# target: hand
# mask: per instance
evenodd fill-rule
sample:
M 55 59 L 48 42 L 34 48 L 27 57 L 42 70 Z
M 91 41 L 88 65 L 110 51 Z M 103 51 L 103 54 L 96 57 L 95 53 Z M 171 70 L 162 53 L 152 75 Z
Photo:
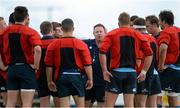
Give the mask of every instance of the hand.
M 35 68 L 34 64 L 29 64 L 31 68 L 35 69 Z
M 2 71 L 6 71 L 8 68 L 8 66 L 6 66 L 1 69 Z
M 37 70 L 34 64 L 30 64 L 30 67 L 35 70 L 35 73 L 37 73 L 37 72 L 38 68 Z
M 140 74 L 138 75 L 137 79 L 138 83 L 144 81 L 146 77 L 146 71 L 142 70 Z
M 93 81 L 91 80 L 87 80 L 86 85 L 86 90 L 88 90 L 92 88 L 93 86 Z
M 57 90 L 57 88 L 54 82 L 52 81 L 48 81 L 48 87 L 50 91 L 56 92 Z
M 110 82 L 110 77 L 114 77 L 112 75 L 109 71 L 103 71 L 103 74 L 104 80 Z
M 167 66 L 162 65 L 164 66 L 160 66 L 158 69 L 159 72 L 163 72 L 167 67 Z

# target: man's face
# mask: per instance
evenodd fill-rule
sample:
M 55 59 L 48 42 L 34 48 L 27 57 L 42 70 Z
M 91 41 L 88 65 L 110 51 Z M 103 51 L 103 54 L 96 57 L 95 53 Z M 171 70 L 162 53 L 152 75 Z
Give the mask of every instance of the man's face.
M 0 23 L 0 28 L 1 30 L 6 28 L 7 26 L 6 22 L 3 20 L 1 20 Z
M 165 28 L 165 21 L 162 21 L 159 17 L 159 24 L 162 30 Z
M 155 28 L 155 25 L 151 24 L 149 20 L 147 20 L 146 23 L 146 28 L 147 32 L 152 34 Z
M 63 31 L 62 31 L 61 27 L 56 27 L 55 31 L 54 32 L 54 36 L 59 37 L 61 37 L 63 35 Z
M 103 27 L 99 26 L 95 27 L 94 31 L 93 35 L 94 33 L 95 38 L 99 45 L 101 43 L 104 38 L 106 34 L 106 32 Z

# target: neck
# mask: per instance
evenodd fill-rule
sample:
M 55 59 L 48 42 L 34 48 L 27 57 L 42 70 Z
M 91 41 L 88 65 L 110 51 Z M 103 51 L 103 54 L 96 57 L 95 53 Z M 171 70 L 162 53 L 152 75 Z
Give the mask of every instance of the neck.
M 61 37 L 73 37 L 73 33 L 71 32 L 63 32 L 63 36 Z
M 96 45 L 99 47 L 99 43 L 95 38 Z
M 146 34 L 146 29 L 141 29 L 137 28 L 139 29 L 134 29 L 136 30 L 143 34 Z
M 130 25 L 121 25 L 118 27 L 130 27 Z
M 100 44 L 101 46 L 102 41 L 99 41 L 95 40 L 97 47 L 100 48 Z
M 15 24 L 25 25 L 25 23 L 23 22 L 15 22 Z
M 43 36 L 52 36 L 52 33 L 48 33 L 50 34 L 43 34 Z
M 164 27 L 165 28 L 172 26 L 172 25 L 165 24 Z
M 160 29 L 158 28 L 156 28 L 154 32 L 154 33 L 151 34 L 154 35 L 155 35 L 160 32 Z

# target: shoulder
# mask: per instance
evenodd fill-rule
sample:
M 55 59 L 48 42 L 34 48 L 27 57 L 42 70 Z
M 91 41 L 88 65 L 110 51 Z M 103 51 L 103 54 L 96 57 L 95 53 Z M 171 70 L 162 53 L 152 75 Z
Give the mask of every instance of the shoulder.
M 117 34 L 120 30 L 120 28 L 115 28 L 117 29 L 114 29 L 109 32 L 108 32 L 106 36 L 112 36 Z
M 28 26 L 23 26 L 22 29 L 21 29 L 24 34 L 31 35 L 36 35 L 34 34 L 39 35 L 39 33 L 34 29 Z
M 78 49 L 83 49 L 88 47 L 88 45 L 83 41 L 77 38 L 75 38 L 73 39 L 75 43 L 75 47 Z
M 179 31 L 178 27 L 174 26 L 170 26 L 172 27 L 168 27 L 161 31 L 160 33 L 172 34 L 173 33 Z
M 85 44 L 86 43 L 82 40 L 77 38 L 73 38 L 74 41 L 81 44 Z
M 53 39 L 55 40 L 51 42 L 48 46 L 48 48 L 52 49 L 57 48 L 57 46 L 60 40 L 56 39 Z

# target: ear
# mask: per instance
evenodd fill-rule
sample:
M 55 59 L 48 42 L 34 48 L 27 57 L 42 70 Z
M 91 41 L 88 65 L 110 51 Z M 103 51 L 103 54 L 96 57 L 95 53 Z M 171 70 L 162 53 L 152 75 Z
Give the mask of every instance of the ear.
M 24 20 L 25 25 L 29 25 L 29 20 L 30 20 L 29 16 L 26 16 Z
M 107 34 L 107 29 L 105 27 L 105 34 Z
M 64 33 L 64 30 L 61 26 L 61 29 Z
M 52 28 L 50 32 L 53 34 L 55 33 L 55 32 Z
M 95 36 L 95 31 L 93 31 L 93 35 Z
M 118 22 L 118 26 L 120 27 L 120 22 Z
M 27 16 L 23 19 L 26 21 L 30 20 L 29 19 L 29 16 Z

